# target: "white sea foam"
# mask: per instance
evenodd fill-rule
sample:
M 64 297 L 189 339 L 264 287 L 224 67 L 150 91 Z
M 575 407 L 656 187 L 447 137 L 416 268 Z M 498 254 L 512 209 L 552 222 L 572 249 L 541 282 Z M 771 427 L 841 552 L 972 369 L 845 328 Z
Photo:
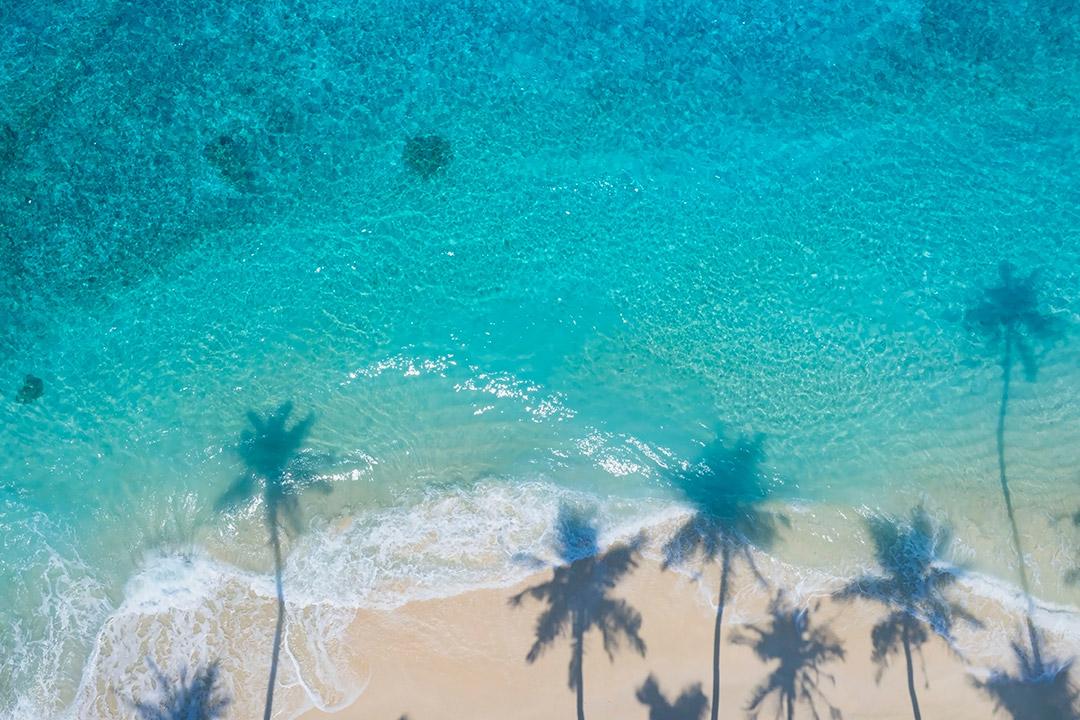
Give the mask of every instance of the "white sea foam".
M 451 596 L 471 589 L 506 586 L 529 575 L 540 563 L 554 563 L 550 534 L 561 503 L 595 507 L 602 545 L 615 542 L 680 511 L 666 503 L 619 500 L 599 504 L 595 498 L 537 481 L 518 484 L 496 483 L 433 495 L 416 506 L 369 513 L 317 529 L 299 538 L 290 549 L 283 572 L 287 617 L 275 704 L 296 714 L 311 707 L 329 710 L 351 703 L 366 684 L 362 649 L 341 641 L 359 609 L 391 609 L 412 600 Z M 200 668 L 217 659 L 221 664 L 223 684 L 238 717 L 252 715 L 260 708 L 273 633 L 274 587 L 270 575 L 241 570 L 197 550 L 149 555 L 126 586 L 123 602 L 107 619 L 97 637 L 74 702 L 63 716 L 83 720 L 132 716 L 132 702 L 161 693 L 150 663 L 175 674 L 182 668 Z
M 44 514 L 36 513 L 14 525 L 2 525 L 0 529 L 11 537 L 19 537 L 21 533 L 34 539 L 33 552 L 23 559 L 25 563 L 22 577 L 24 593 L 15 594 L 29 603 L 22 613 L 16 609 L 3 629 L 3 655 L 0 659 L 0 680 L 21 690 L 8 706 L 0 706 L 0 719 L 48 718 L 58 694 L 58 679 L 68 677 L 84 656 L 94 632 L 112 609 L 104 587 L 95 577 L 75 547 L 56 548 L 49 538 L 63 539 L 67 537 L 62 528 L 55 528 Z
M 130 717 L 133 703 L 161 694 L 150 662 L 175 676 L 182 668 L 197 670 L 219 660 L 225 691 L 239 717 L 255 716 L 261 702 L 261 682 L 268 668 L 276 599 L 272 578 L 224 564 L 199 552 L 186 555 L 157 555 L 146 559 L 142 569 L 129 581 L 122 605 L 110 616 L 98 634 L 73 706 L 66 716 L 81 719 Z M 364 679 L 351 672 L 354 651 L 347 645 L 323 641 L 340 635 L 352 620 L 354 609 L 287 596 L 287 628 L 284 636 L 278 696 L 282 707 L 319 707 L 328 710 L 351 702 Z
M 411 508 L 398 508 L 353 518 L 346 524 L 327 528 L 301 539 L 291 555 L 286 573 L 286 586 L 293 580 L 307 602 L 331 602 L 345 606 L 389 609 L 413 600 L 450 596 L 473 588 L 505 586 L 526 577 L 537 566 L 526 558 L 555 562 L 551 549 L 553 528 L 561 505 L 567 503 L 594 508 L 602 545 L 629 537 L 643 527 L 654 525 L 680 509 L 662 501 L 608 500 L 602 503 L 587 495 L 538 481 L 513 484 L 490 483 L 471 490 L 445 492 Z
M 537 480 L 515 483 L 491 481 L 469 489 L 434 493 L 416 505 L 367 513 L 314 529 L 291 544 L 284 569 L 287 618 L 275 705 L 295 715 L 312 706 L 328 710 L 350 704 L 366 686 L 365 648 L 356 646 L 349 628 L 361 610 L 390 610 L 412 600 L 447 597 L 473 589 L 508 586 L 556 560 L 551 549 L 553 528 L 560 506 L 567 503 L 594 509 L 602 546 L 628 539 L 644 529 L 652 539 L 644 553 L 659 558 L 664 539 L 689 516 L 689 509 L 671 501 L 597 498 Z M 124 599 L 99 632 L 74 703 L 64 716 L 86 720 L 132 716 L 131 701 L 159 693 L 149 661 L 171 673 L 220 659 L 224 689 L 232 698 L 237 717 L 255 716 L 261 706 L 273 632 L 274 588 L 270 575 L 242 570 L 197 550 L 149 556 L 127 586 Z M 762 574 L 796 600 L 807 601 L 835 590 L 845 579 L 823 570 L 797 567 L 759 552 L 755 557 Z M 1019 617 L 1027 607 L 1016 589 L 991 577 L 970 573 L 960 579 L 975 604 L 1002 606 L 1008 619 Z M 966 658 L 1002 658 L 1017 628 L 1011 619 L 984 631 L 957 636 Z M 1061 647 L 1080 647 L 1080 620 L 1074 609 L 1039 603 L 1036 620 Z M 766 589 L 756 586 L 749 571 L 741 570 L 727 613 L 732 622 L 753 621 L 748 600 Z M 681 571 L 702 577 L 702 597 L 715 604 L 714 568 L 688 568 Z

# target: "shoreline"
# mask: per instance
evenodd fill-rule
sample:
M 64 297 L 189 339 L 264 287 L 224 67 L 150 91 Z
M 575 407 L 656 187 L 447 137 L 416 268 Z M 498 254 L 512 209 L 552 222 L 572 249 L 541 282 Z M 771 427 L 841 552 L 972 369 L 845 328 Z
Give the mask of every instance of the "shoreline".
M 541 603 L 529 600 L 521 608 L 509 608 L 509 597 L 551 577 L 553 569 L 531 570 L 522 555 L 488 583 L 416 585 L 411 599 L 390 605 L 364 603 L 382 596 L 324 597 L 304 547 L 290 554 L 286 580 L 287 624 L 275 708 L 281 717 L 311 720 L 409 716 L 409 720 L 459 716 L 528 718 L 515 705 L 522 692 L 533 692 L 540 707 L 556 702 L 556 716 L 574 716 L 574 695 L 567 688 L 568 639 L 562 638 L 531 665 L 525 661 Z M 152 690 L 146 662 L 151 657 L 168 673 L 190 662 L 195 668 L 218 659 L 234 702 L 225 718 L 257 715 L 264 691 L 275 602 L 269 577 L 196 552 L 195 557 L 161 556 L 145 567 L 126 590 L 135 592 L 114 612 L 99 633 L 69 716 L 88 719 L 128 717 L 122 707 Z M 610 664 L 597 638 L 585 637 L 586 705 L 597 703 L 596 717 L 647 718 L 635 695 L 652 672 L 663 692 L 676 695 L 696 682 L 710 695 L 712 625 L 720 573 L 717 562 L 662 571 L 660 547 L 686 515 L 664 505 L 657 513 L 613 525 L 599 546 L 609 551 L 641 532 L 652 538 L 641 547 L 640 565 L 613 592 L 641 612 L 646 657 L 622 649 Z M 878 687 L 871 662 L 870 628 L 889 611 L 869 601 L 838 603 L 829 596 L 850 579 L 755 551 L 752 557 L 769 585 L 762 585 L 740 559 L 725 608 L 722 651 L 721 692 L 726 714 L 739 710 L 767 669 L 747 648 L 729 643 L 736 628 L 769 620 L 768 603 L 780 587 L 789 601 L 810 609 L 813 624 L 828 623 L 845 648 L 846 661 L 822 670 L 837 675 L 822 688 L 841 710 L 856 708 L 854 717 L 909 718 L 902 658 L 894 658 Z M 986 625 L 981 629 L 957 627 L 952 650 L 936 635 L 924 648 L 931 686 L 947 677 L 948 691 L 921 699 L 928 716 L 968 717 L 950 711 L 953 696 L 963 695 L 965 707 L 982 708 L 969 717 L 990 718 L 992 705 L 978 701 L 970 677 L 986 677 L 988 668 L 1014 670 L 1011 644 L 1027 605 L 1018 588 L 994 576 L 963 571 L 950 591 Z M 1053 638 L 1080 638 L 1080 612 L 1071 605 L 1036 600 L 1035 622 Z M 350 520 L 333 524 L 327 540 L 335 558 L 369 529 Z M 901 711 L 884 715 L 866 703 L 868 697 Z M 402 548 L 417 563 L 426 558 L 414 541 Z M 379 581 L 398 588 L 403 577 L 382 574 Z M 425 688 L 427 704 L 413 702 L 417 688 Z M 336 565 L 338 586 L 351 565 Z M 534 547 L 548 548 L 550 537 L 536 536 Z
M 371 718 L 434 720 L 465 717 L 538 719 L 575 716 L 575 694 L 568 688 L 569 637 L 560 637 L 532 663 L 526 661 L 543 603 L 528 600 L 522 607 L 511 607 L 507 598 L 551 577 L 548 570 L 506 589 L 482 589 L 447 598 L 412 602 L 392 611 L 360 611 L 340 642 L 358 646 L 366 679 L 364 689 L 350 705 L 333 713 L 313 709 L 297 715 L 302 720 L 349 720 Z M 714 613 L 698 580 L 663 569 L 653 560 L 642 559 L 638 568 L 612 593 L 640 611 L 644 656 L 622 643 L 610 661 L 596 632 L 585 637 L 583 665 L 586 715 L 598 718 L 673 718 L 693 720 L 697 715 L 653 715 L 638 696 L 651 674 L 670 703 L 683 692 L 687 708 L 709 697 Z M 888 614 L 884 607 L 867 601 L 839 602 L 817 592 L 797 602 L 808 609 L 810 627 L 827 627 L 842 648 L 843 660 L 822 665 L 818 688 L 845 717 L 886 719 L 911 717 L 903 657 L 892 657 L 879 682 L 872 658 L 871 628 Z M 741 581 L 729 600 L 721 646 L 721 716 L 744 711 L 757 686 L 775 666 L 759 661 L 750 648 L 731 640 L 754 635 L 749 625 L 768 625 L 769 603 L 776 588 Z M 916 690 L 924 716 L 981 719 L 993 717 L 993 701 L 973 686 L 973 678 L 987 676 L 980 663 L 966 664 L 944 640 L 934 634 L 915 663 Z M 1012 613 L 981 597 L 977 613 L 994 621 L 1008 621 Z M 998 657 L 1001 669 L 1014 670 L 1008 648 L 986 648 L 982 654 Z M 818 711 L 828 718 L 826 699 L 818 699 Z M 957 634 L 967 643 L 973 637 L 965 629 Z M 698 682 L 703 695 L 692 692 Z M 766 704 L 763 717 L 773 712 Z M 808 710 L 797 707 L 796 717 Z

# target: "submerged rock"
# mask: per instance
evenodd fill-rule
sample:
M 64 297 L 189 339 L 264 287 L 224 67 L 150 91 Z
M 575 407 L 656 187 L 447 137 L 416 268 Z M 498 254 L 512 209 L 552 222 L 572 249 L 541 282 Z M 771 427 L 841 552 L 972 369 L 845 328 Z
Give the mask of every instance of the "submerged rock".
M 227 134 L 223 134 L 204 145 L 203 153 L 209 164 L 215 168 L 224 179 L 239 189 L 248 189 L 255 181 L 256 175 L 253 169 L 253 151 L 249 142 L 243 137 L 236 137 Z
M 449 165 L 453 157 L 452 149 L 449 141 L 439 135 L 428 135 L 426 136 L 415 136 L 408 139 L 403 152 L 403 162 L 411 170 L 425 179 L 429 179 Z
M 24 384 L 17 393 L 16 400 L 21 403 L 26 404 L 30 403 L 42 396 L 43 392 L 43 380 L 31 374 L 27 374 L 24 380 Z

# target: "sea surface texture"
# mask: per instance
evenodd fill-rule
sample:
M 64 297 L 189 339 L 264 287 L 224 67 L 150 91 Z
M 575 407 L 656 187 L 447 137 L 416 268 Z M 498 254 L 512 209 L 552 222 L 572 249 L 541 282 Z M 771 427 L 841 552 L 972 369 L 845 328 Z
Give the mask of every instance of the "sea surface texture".
M 549 544 L 560 502 L 593 508 L 608 540 L 675 522 L 695 495 L 691 468 L 717 444 L 757 443 L 766 500 L 791 518 L 772 554 L 798 578 L 849 577 L 873 563 L 863 520 L 878 513 L 900 518 L 920 504 L 951 531 L 971 583 L 1019 603 L 1022 565 L 1037 606 L 1068 636 L 1080 593 L 1068 580 L 1080 554 L 1080 202 L 1080 10 L 1072 0 L 664 0 L 575 2 L 434 0 L 206 0 L 1 0 L 0 42 L 0 718 L 123 717 L 161 671 L 217 659 L 241 717 L 260 711 L 267 658 L 273 631 L 274 580 L 263 496 L 223 497 L 244 470 L 254 419 L 312 420 L 296 450 L 311 482 L 281 534 L 288 615 L 276 716 L 344 704 L 363 690 L 362 648 L 333 642 L 356 611 L 514 581 Z M 1025 561 L 1018 560 L 1000 487 L 1003 458 Z

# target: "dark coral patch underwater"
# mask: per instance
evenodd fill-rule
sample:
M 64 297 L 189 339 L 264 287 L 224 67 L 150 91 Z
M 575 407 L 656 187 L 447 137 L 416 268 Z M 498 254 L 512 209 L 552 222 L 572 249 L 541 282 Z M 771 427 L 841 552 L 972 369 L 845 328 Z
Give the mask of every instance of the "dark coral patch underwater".
M 409 169 L 425 179 L 429 179 L 445 169 L 453 159 L 452 147 L 448 140 L 438 135 L 428 135 L 426 136 L 415 136 L 408 139 L 403 152 L 403 162 Z

